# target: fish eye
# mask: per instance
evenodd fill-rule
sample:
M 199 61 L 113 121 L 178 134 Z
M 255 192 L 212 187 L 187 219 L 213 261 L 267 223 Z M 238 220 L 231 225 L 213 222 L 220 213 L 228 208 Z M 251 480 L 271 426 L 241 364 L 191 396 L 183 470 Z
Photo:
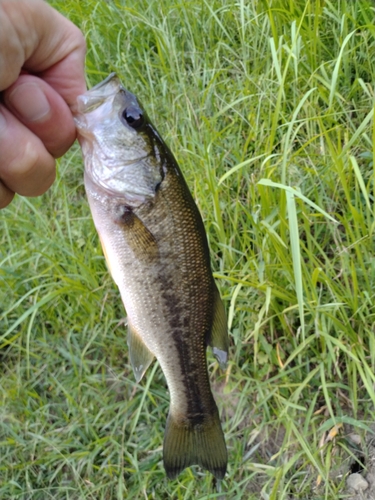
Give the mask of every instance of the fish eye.
M 144 121 L 144 117 L 142 113 L 139 108 L 133 107 L 130 106 L 123 111 L 122 116 L 125 120 L 129 126 L 135 129 L 139 128 L 143 125 Z

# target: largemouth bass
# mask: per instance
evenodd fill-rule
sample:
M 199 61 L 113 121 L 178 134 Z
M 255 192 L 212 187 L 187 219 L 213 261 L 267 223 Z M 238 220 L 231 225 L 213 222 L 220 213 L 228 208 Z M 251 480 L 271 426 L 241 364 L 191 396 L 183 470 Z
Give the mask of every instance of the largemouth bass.
M 124 89 L 115 73 L 78 98 L 77 129 L 85 164 L 85 186 L 93 218 L 110 272 L 119 289 L 127 313 L 129 354 L 136 380 L 140 380 L 153 359 L 157 358 L 166 378 L 170 394 L 170 408 L 167 420 L 163 448 L 164 467 L 169 478 L 175 478 L 186 467 L 196 464 L 208 470 L 218 479 L 224 478 L 227 465 L 227 452 L 218 412 L 210 387 L 206 358 L 206 348 L 209 344 L 221 365 L 225 365 L 228 349 L 227 325 L 225 311 L 211 272 L 207 239 L 200 214 L 175 159 L 153 125 L 136 97 Z

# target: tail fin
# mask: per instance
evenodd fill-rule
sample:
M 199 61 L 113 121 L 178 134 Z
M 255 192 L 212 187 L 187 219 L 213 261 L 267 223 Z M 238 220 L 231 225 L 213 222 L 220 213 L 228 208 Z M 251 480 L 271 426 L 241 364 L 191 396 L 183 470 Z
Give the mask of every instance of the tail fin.
M 171 479 L 176 478 L 182 470 L 191 465 L 199 465 L 212 473 L 217 479 L 221 479 L 225 476 L 227 464 L 227 451 L 218 413 L 216 413 L 201 424 L 195 426 L 188 422 L 180 422 L 170 414 L 168 416 L 164 439 L 163 450 L 163 455 L 164 465 L 167 476 Z

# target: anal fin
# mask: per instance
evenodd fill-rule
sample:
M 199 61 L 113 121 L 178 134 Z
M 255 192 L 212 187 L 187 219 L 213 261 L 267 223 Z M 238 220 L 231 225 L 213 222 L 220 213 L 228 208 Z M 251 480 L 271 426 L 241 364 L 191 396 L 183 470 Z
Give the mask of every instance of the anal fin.
M 223 303 L 216 285 L 214 282 L 214 298 L 213 311 L 214 309 L 212 328 L 209 336 L 207 342 L 212 348 L 213 353 L 219 363 L 220 367 L 225 370 L 228 356 L 229 344 L 227 325 L 227 319 Z
M 128 320 L 128 340 L 129 354 L 131 363 L 136 380 L 138 383 L 141 379 L 154 358 L 153 354 L 144 343 L 139 335 Z

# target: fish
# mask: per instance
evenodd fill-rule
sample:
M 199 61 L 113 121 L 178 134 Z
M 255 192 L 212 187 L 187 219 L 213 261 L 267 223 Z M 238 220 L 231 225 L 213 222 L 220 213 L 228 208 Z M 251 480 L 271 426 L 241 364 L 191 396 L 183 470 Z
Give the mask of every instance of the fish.
M 163 463 L 168 478 L 175 479 L 187 466 L 198 465 L 212 473 L 219 480 L 225 477 L 227 466 L 227 449 L 217 406 L 211 391 L 205 350 L 210 346 L 221 367 L 225 369 L 229 344 L 225 309 L 211 271 L 209 248 L 202 218 L 175 158 L 150 120 L 142 105 L 135 95 L 125 89 L 117 75 L 113 72 L 106 79 L 78 98 L 75 119 L 78 137 L 84 160 L 84 184 L 93 219 L 110 273 L 118 287 L 127 316 L 129 356 L 136 380 L 140 381 L 153 359 L 157 359 L 165 376 L 170 396 L 170 406 L 166 424 L 163 445 Z

